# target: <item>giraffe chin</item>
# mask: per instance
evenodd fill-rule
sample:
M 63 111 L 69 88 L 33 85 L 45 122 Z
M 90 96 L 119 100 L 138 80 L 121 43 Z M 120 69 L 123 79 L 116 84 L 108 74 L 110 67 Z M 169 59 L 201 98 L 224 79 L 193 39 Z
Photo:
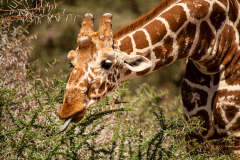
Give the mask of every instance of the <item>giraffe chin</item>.
M 76 114 L 66 119 L 65 120 L 64 124 L 60 127 L 60 133 L 65 131 L 68 127 L 71 122 L 75 122 L 75 123 L 80 121 L 84 116 L 86 109 L 85 109 L 79 113 Z
M 70 118 L 65 120 L 64 124 L 60 127 L 60 133 L 65 131 L 68 127 L 71 121 L 74 116 L 70 117 Z

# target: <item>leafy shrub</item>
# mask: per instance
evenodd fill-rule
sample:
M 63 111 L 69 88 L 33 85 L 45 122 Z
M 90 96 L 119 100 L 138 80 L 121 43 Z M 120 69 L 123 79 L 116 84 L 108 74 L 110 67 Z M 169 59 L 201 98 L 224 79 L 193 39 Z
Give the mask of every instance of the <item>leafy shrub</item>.
M 73 124 L 63 133 L 59 133 L 59 129 L 63 122 L 59 120 L 57 116 L 59 108 L 63 100 L 62 98 L 65 87 L 65 82 L 54 77 L 53 81 L 54 85 L 54 89 L 50 92 L 46 89 L 39 89 L 39 84 L 35 83 L 32 95 L 27 96 L 23 99 L 16 98 L 16 88 L 11 90 L 1 89 L 1 101 L 2 109 L 0 130 L 1 129 L 0 141 L 1 153 L 1 159 L 15 159 L 19 158 L 28 159 L 117 159 L 185 159 L 189 157 L 200 159 L 223 156 L 216 154 L 213 155 L 206 152 L 192 156 L 191 154 L 198 150 L 203 144 L 199 144 L 194 141 L 196 148 L 188 153 L 184 147 L 190 142 L 184 140 L 184 135 L 196 129 L 202 129 L 201 124 L 197 118 L 186 121 L 182 115 L 171 120 L 165 118 L 163 110 L 161 107 L 155 115 L 155 121 L 148 121 L 145 125 L 135 116 L 137 111 L 129 108 L 129 104 L 125 100 L 125 96 L 120 97 L 127 89 L 121 89 L 105 99 L 104 101 L 88 109 L 87 116 L 79 123 Z M 8 109 L 12 105 L 17 106 L 31 102 L 35 102 L 34 108 L 30 105 L 31 110 L 19 112 L 18 115 L 14 115 L 15 110 Z M 149 95 L 156 93 L 156 89 L 149 92 L 145 92 L 150 86 L 144 85 L 139 88 Z M 150 99 L 146 96 L 145 101 L 154 101 L 154 99 Z M 137 108 L 141 105 L 135 103 Z M 127 97 L 133 101 L 135 97 L 131 98 Z M 146 124 L 151 122 L 151 126 Z

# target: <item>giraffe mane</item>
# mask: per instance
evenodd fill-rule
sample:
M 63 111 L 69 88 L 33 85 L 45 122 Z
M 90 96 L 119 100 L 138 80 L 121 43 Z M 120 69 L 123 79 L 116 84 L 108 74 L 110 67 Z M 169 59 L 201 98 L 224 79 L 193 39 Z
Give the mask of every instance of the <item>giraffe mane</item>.
M 125 35 L 126 35 L 131 32 L 140 28 L 145 24 L 150 21 L 173 4 L 179 0 L 164 0 L 159 4 L 151 11 L 144 15 L 143 15 L 139 18 L 133 21 L 129 24 L 121 28 L 117 31 L 114 33 L 113 38 L 115 39 L 119 39 Z

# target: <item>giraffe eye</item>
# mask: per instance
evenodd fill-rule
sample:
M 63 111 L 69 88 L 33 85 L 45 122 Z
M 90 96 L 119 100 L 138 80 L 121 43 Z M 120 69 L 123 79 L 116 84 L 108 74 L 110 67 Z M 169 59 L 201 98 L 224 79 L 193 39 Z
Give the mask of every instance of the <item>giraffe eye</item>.
M 70 61 L 69 65 L 70 63 L 70 67 L 68 68 L 74 68 L 74 67 Z
M 103 61 L 101 66 L 105 69 L 107 69 L 107 70 L 111 68 L 112 64 L 112 61 L 110 60 L 107 60 Z

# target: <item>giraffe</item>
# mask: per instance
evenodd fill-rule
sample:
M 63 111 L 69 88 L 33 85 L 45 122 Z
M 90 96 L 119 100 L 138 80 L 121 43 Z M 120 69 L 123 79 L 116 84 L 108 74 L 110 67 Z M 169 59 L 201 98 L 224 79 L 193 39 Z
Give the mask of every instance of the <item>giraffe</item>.
M 190 117 L 199 116 L 204 122 L 204 128 L 207 128 L 201 133 L 194 131 L 187 136 L 190 139 L 196 138 L 198 142 L 202 142 L 216 138 L 221 139 L 229 136 L 232 131 L 234 138 L 234 153 L 240 154 L 240 63 L 239 35 L 240 27 L 240 14 L 239 12 L 240 0 L 164 0 L 151 11 L 113 34 L 112 29 L 112 15 L 108 13 L 103 15 L 100 24 L 99 31 L 95 32 L 93 25 L 93 17 L 90 13 L 85 14 L 77 41 L 78 45 L 77 49 L 69 52 L 68 57 L 74 67 L 67 84 L 63 104 L 59 114 L 60 118 L 65 120 L 62 131 L 66 129 L 70 122 L 79 122 L 83 117 L 87 108 L 103 99 L 107 94 L 115 89 L 123 82 L 148 74 L 174 62 L 181 59 L 187 59 L 186 68 L 186 72 L 182 84 L 181 92 L 182 96 L 184 114 L 186 119 Z

